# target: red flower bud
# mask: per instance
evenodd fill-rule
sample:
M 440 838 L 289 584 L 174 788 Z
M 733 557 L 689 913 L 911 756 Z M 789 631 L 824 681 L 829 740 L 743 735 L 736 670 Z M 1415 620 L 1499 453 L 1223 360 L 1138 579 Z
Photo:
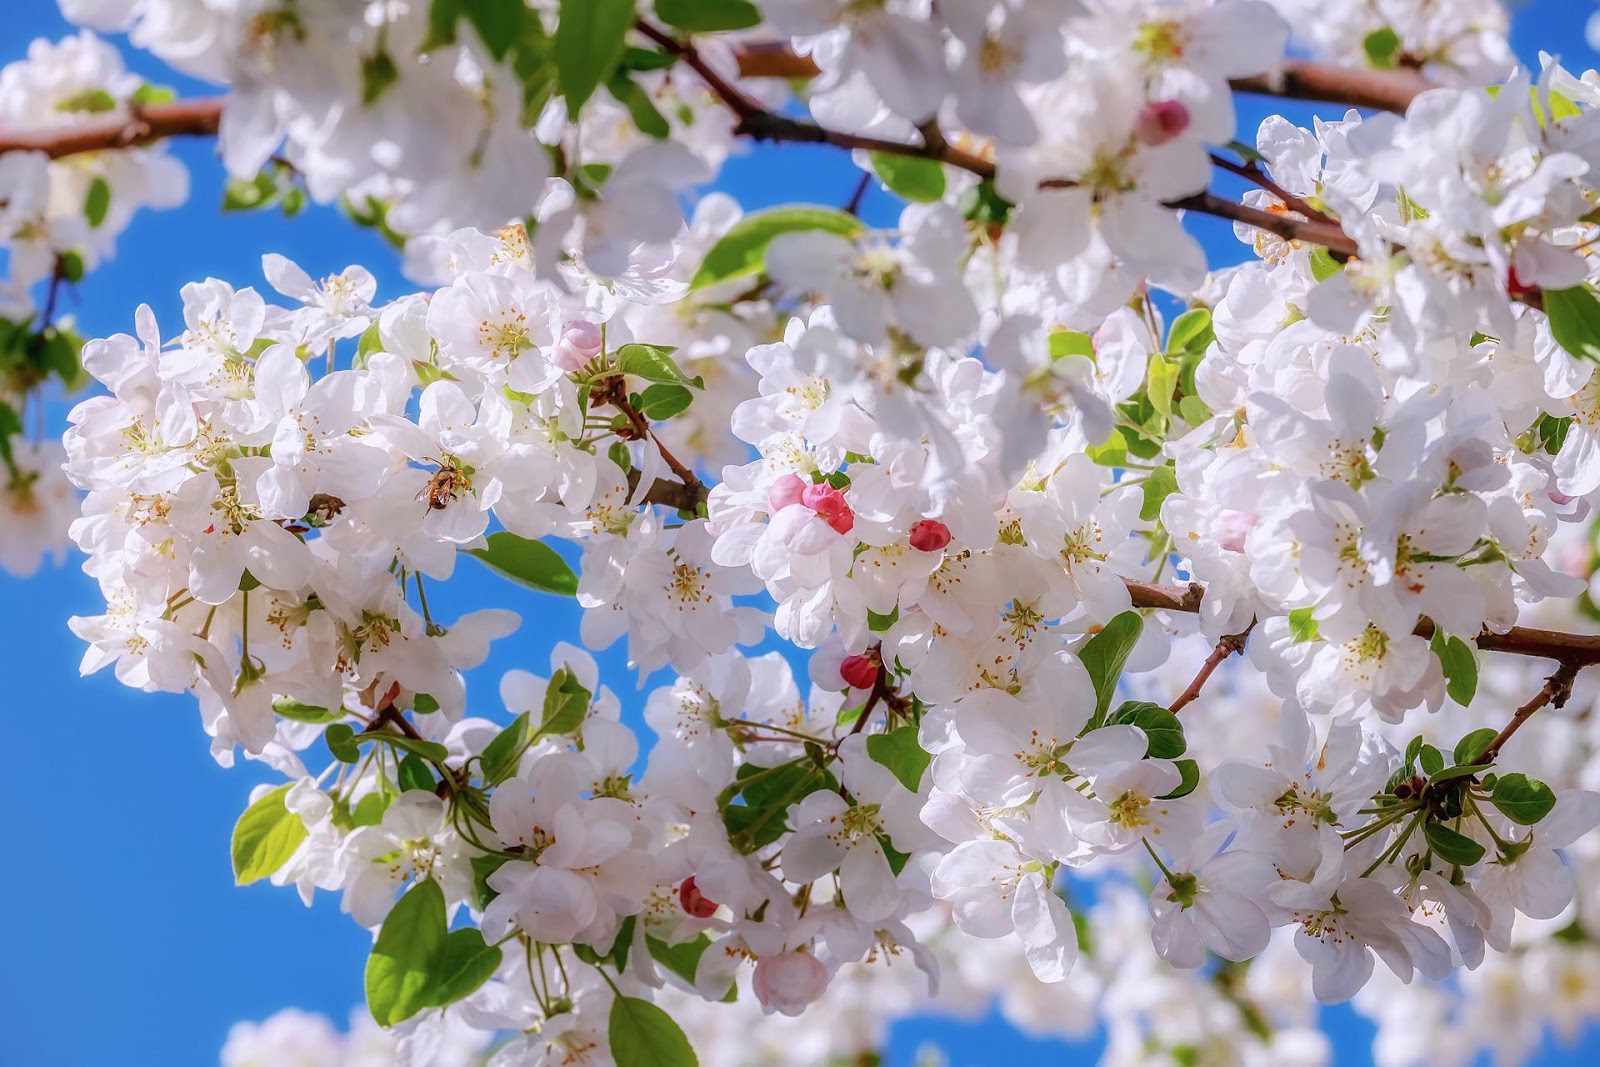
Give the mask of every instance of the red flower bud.
M 706 897 L 699 891 L 694 877 L 690 876 L 681 883 L 679 889 L 680 904 L 686 913 L 696 918 L 709 918 L 717 911 L 718 904 Z
M 1508 295 L 1515 297 L 1522 296 L 1538 292 L 1541 287 L 1527 284 L 1520 277 L 1514 264 L 1509 267 L 1506 283 Z
M 873 658 L 862 655 L 852 655 L 845 658 L 840 664 L 840 676 L 851 687 L 857 689 L 867 689 L 872 687 L 877 680 L 879 667 Z
M 943 522 L 933 519 L 922 519 L 912 526 L 909 535 L 909 541 L 912 547 L 920 551 L 927 552 L 939 551 L 948 545 L 952 538 L 949 528 Z
M 832 529 L 841 534 L 847 534 L 853 527 L 854 520 L 853 512 L 841 491 L 826 483 L 805 486 L 801 498 L 801 502 L 816 512 Z
M 1144 107 L 1135 120 L 1134 132 L 1139 141 L 1153 147 L 1167 143 L 1179 135 L 1190 125 L 1191 117 L 1188 108 L 1179 100 L 1153 101 Z

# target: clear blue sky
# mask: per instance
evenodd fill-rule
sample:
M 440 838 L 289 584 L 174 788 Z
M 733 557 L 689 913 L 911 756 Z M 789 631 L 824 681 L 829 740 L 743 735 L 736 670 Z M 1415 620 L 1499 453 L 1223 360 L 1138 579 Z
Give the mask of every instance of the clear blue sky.
M 80 645 L 64 626 L 67 615 L 100 611 L 97 591 L 72 560 L 25 583 L 0 575 L 0 659 L 5 675 L 6 768 L 0 772 L 0 808 L 17 816 L 0 889 L 0 1063 L 9 1067 L 214 1064 L 229 1024 L 293 1005 L 342 1019 L 360 1000 L 367 935 L 342 915 L 330 894 L 308 911 L 291 890 L 233 886 L 228 857 L 228 834 L 253 785 L 268 774 L 255 764 L 225 771 L 213 764 L 190 697 L 131 693 L 106 674 L 79 679 Z M 273 250 L 300 261 L 315 275 L 358 261 L 375 271 L 385 297 L 406 291 L 387 245 L 323 209 L 286 221 L 276 214 L 220 216 L 221 178 L 209 142 L 188 142 L 177 148 L 194 173 L 194 196 L 186 209 L 141 215 L 122 240 L 117 258 L 93 274 L 67 306 L 89 337 L 130 329 L 137 304 L 151 302 L 169 334 L 177 332 L 180 285 L 210 275 L 260 287 L 259 256 Z M 440 615 L 510 601 L 525 623 L 474 677 L 474 692 L 492 701 L 498 673 L 517 665 L 543 672 L 553 641 L 576 634 L 577 608 L 503 584 L 464 560 L 459 578 L 438 593 Z M 830 150 L 787 146 L 731 163 L 720 184 L 749 207 L 788 201 L 843 203 L 854 184 L 854 170 Z M 1097 1047 L 1031 1043 L 1002 1027 L 933 1021 L 905 1024 L 897 1033 L 890 1062 L 901 1067 L 924 1039 L 939 1042 L 960 1067 L 1011 1062 L 1028 1055 L 1093 1062 Z M 1581 32 L 1593 4 L 1578 0 L 1541 0 L 1523 6 L 1517 20 L 1517 51 L 1530 60 L 1542 44 L 1579 69 L 1595 63 Z M 0 64 L 21 57 L 31 38 L 68 32 L 51 0 L 7 0 Z M 1326 1014 L 1341 1064 L 1369 1064 L 1370 1029 L 1346 1009 Z M 616 649 L 601 664 L 635 719 L 642 702 Z M 1590 1062 L 1600 1051 L 1600 1035 L 1578 1048 L 1540 1054 L 1542 1064 Z M 1221 224 L 1200 219 L 1196 232 L 1223 257 L 1238 248 Z M 189 93 L 206 91 L 135 55 L 135 70 Z M 875 190 L 866 207 L 874 220 L 893 219 L 895 205 Z M 1242 115 L 1240 130 L 1252 131 L 1261 114 Z

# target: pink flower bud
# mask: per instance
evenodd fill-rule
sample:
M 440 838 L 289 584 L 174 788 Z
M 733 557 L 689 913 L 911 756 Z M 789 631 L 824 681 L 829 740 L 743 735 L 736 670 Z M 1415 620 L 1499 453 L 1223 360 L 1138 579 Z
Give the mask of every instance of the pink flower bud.
M 1153 101 L 1144 107 L 1135 120 L 1134 133 L 1138 140 L 1152 147 L 1167 143 L 1179 135 L 1189 126 L 1191 117 L 1188 108 L 1179 100 Z
M 809 952 L 795 951 L 761 958 L 757 963 L 752 978 L 752 989 L 763 1006 L 789 1016 L 798 1016 L 809 1005 L 821 997 L 828 987 L 829 977 L 826 967 Z
M 680 904 L 686 913 L 696 918 L 709 918 L 717 911 L 718 904 L 706 897 L 699 891 L 694 877 L 690 876 L 681 883 L 679 889 Z
M 799 475 L 791 473 L 783 476 L 776 480 L 769 490 L 768 499 L 768 514 L 776 514 L 788 506 L 802 502 L 802 497 L 807 484 Z
M 1540 291 L 1540 287 L 1536 285 L 1531 285 L 1522 280 L 1514 263 L 1508 269 L 1506 285 L 1508 295 L 1514 297 L 1529 295 Z
M 853 512 L 846 501 L 841 491 L 825 483 L 807 485 L 802 492 L 801 502 L 814 511 L 833 529 L 840 534 L 846 534 L 853 528 L 854 520 Z
M 933 519 L 922 519 L 912 526 L 909 535 L 909 541 L 912 547 L 920 551 L 927 552 L 939 551 L 948 545 L 952 538 L 949 528 L 943 522 Z
M 857 689 L 867 689 L 872 687 L 877 680 L 879 667 L 875 659 L 862 655 L 852 655 L 844 658 L 840 665 L 840 677 L 851 687 Z
M 555 362 L 566 371 L 577 371 L 599 355 L 604 347 L 600 327 L 592 322 L 577 320 L 566 324 L 556 347 Z

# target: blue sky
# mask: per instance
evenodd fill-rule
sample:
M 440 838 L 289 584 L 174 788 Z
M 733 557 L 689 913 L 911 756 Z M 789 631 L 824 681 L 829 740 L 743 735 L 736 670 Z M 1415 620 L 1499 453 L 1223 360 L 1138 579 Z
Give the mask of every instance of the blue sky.
M 19 815 L 0 887 L 0 1064 L 197 1066 L 214 1062 L 229 1025 L 292 1005 L 343 1018 L 360 1000 L 367 935 L 339 912 L 336 897 L 325 895 L 308 911 L 288 889 L 234 887 L 228 859 L 228 836 L 253 784 L 269 776 L 255 764 L 226 771 L 213 764 L 190 697 L 139 694 L 120 687 L 109 674 L 79 679 L 80 645 L 64 626 L 68 615 L 100 611 L 97 590 L 71 560 L 26 582 L 0 576 L 0 661 L 6 677 L 6 757 L 0 775 L 0 808 Z M 385 297 L 407 291 L 386 244 L 320 208 L 288 221 L 275 214 L 220 215 L 221 177 L 208 141 L 177 145 L 195 178 L 191 204 L 175 212 L 141 215 L 122 239 L 117 258 L 96 271 L 65 306 L 89 337 L 130 329 L 135 306 L 149 301 L 171 334 L 177 330 L 181 284 L 211 275 L 261 287 L 259 259 L 267 251 L 286 253 L 317 275 L 358 261 L 375 271 Z M 578 612 L 571 603 L 509 587 L 465 560 L 456 579 L 434 596 L 441 617 L 494 603 L 522 611 L 524 624 L 474 677 L 476 693 L 493 701 L 493 679 L 515 665 L 544 673 L 551 644 L 576 632 Z M 827 149 L 789 146 L 732 162 L 719 183 L 750 208 L 788 200 L 843 204 L 855 183 L 849 162 Z M 931 1020 L 899 1027 L 890 1060 L 900 1067 L 924 1039 L 938 1041 L 957 1065 L 995 1064 L 1031 1054 L 1095 1058 L 1098 1049 L 1029 1042 L 1002 1027 Z M 1583 42 L 1583 24 L 1593 5 L 1582 0 L 1541 0 L 1519 7 L 1516 38 L 1519 54 L 1530 59 L 1542 44 L 1579 69 L 1597 62 Z M 0 63 L 21 57 L 30 39 L 68 32 L 51 0 L 8 0 Z M 1346 1009 L 1326 1014 L 1340 1063 L 1368 1064 L 1370 1028 Z M 619 649 L 600 657 L 606 675 L 636 718 L 641 703 Z M 1239 254 L 1224 225 L 1201 219 L 1195 229 L 1220 258 Z M 178 79 L 147 57 L 133 56 L 135 70 L 190 94 L 213 91 Z M 1579 1048 L 1540 1053 L 1540 1064 L 1590 1062 L 1600 1050 L 1599 1034 Z M 896 205 L 875 189 L 865 205 L 872 221 L 892 220 Z M 1250 106 L 1239 127 L 1251 131 L 1265 110 Z

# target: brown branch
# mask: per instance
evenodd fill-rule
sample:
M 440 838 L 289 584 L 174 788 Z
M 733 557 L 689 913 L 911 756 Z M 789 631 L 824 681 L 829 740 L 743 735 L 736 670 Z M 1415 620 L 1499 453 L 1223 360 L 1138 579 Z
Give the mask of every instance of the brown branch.
M 175 136 L 213 136 L 218 132 L 224 101 L 220 96 L 135 108 L 129 115 L 57 128 L 23 132 L 0 129 L 0 154 L 16 151 L 42 151 L 52 159 L 84 153 L 127 148 Z
M 1229 657 L 1242 651 L 1249 634 L 1255 625 L 1253 620 L 1246 629 L 1236 634 L 1226 635 L 1219 640 L 1189 685 L 1169 706 L 1169 710 L 1175 715 L 1198 697 L 1205 684 L 1218 667 Z
M 1343 104 L 1354 107 L 1403 113 L 1417 94 L 1434 86 L 1417 72 L 1410 69 L 1378 70 L 1291 59 L 1267 74 L 1231 80 L 1230 87 L 1236 92 L 1316 102 Z M 811 57 L 797 54 L 784 42 L 744 42 L 735 49 L 741 76 L 756 78 L 766 77 L 808 81 L 821 73 Z
M 1545 705 L 1561 708 L 1570 696 L 1575 676 L 1579 665 L 1570 661 L 1563 661 L 1554 673 L 1548 677 L 1540 691 L 1525 704 L 1516 709 L 1511 719 L 1477 758 L 1475 762 L 1486 765 L 1493 763 L 1504 745 L 1516 732 L 1527 719 Z
M 1312 221 L 1335 224 L 1335 220 L 1312 206 L 1301 198 L 1290 193 L 1275 182 L 1254 160 L 1241 164 L 1215 153 L 1210 153 L 1210 161 L 1216 166 L 1240 177 L 1275 197 L 1287 207 Z
M 1484 630 L 1474 639 L 1479 649 L 1553 660 L 1577 669 L 1600 663 L 1600 635 L 1577 634 L 1520 626 L 1515 626 L 1501 633 Z M 1193 583 L 1188 586 L 1171 586 L 1124 578 L 1124 583 L 1130 593 L 1133 606 L 1194 613 L 1198 612 L 1204 593 L 1203 587 Z M 1428 638 L 1434 633 L 1435 624 L 1424 617 L 1412 631 L 1418 636 Z

